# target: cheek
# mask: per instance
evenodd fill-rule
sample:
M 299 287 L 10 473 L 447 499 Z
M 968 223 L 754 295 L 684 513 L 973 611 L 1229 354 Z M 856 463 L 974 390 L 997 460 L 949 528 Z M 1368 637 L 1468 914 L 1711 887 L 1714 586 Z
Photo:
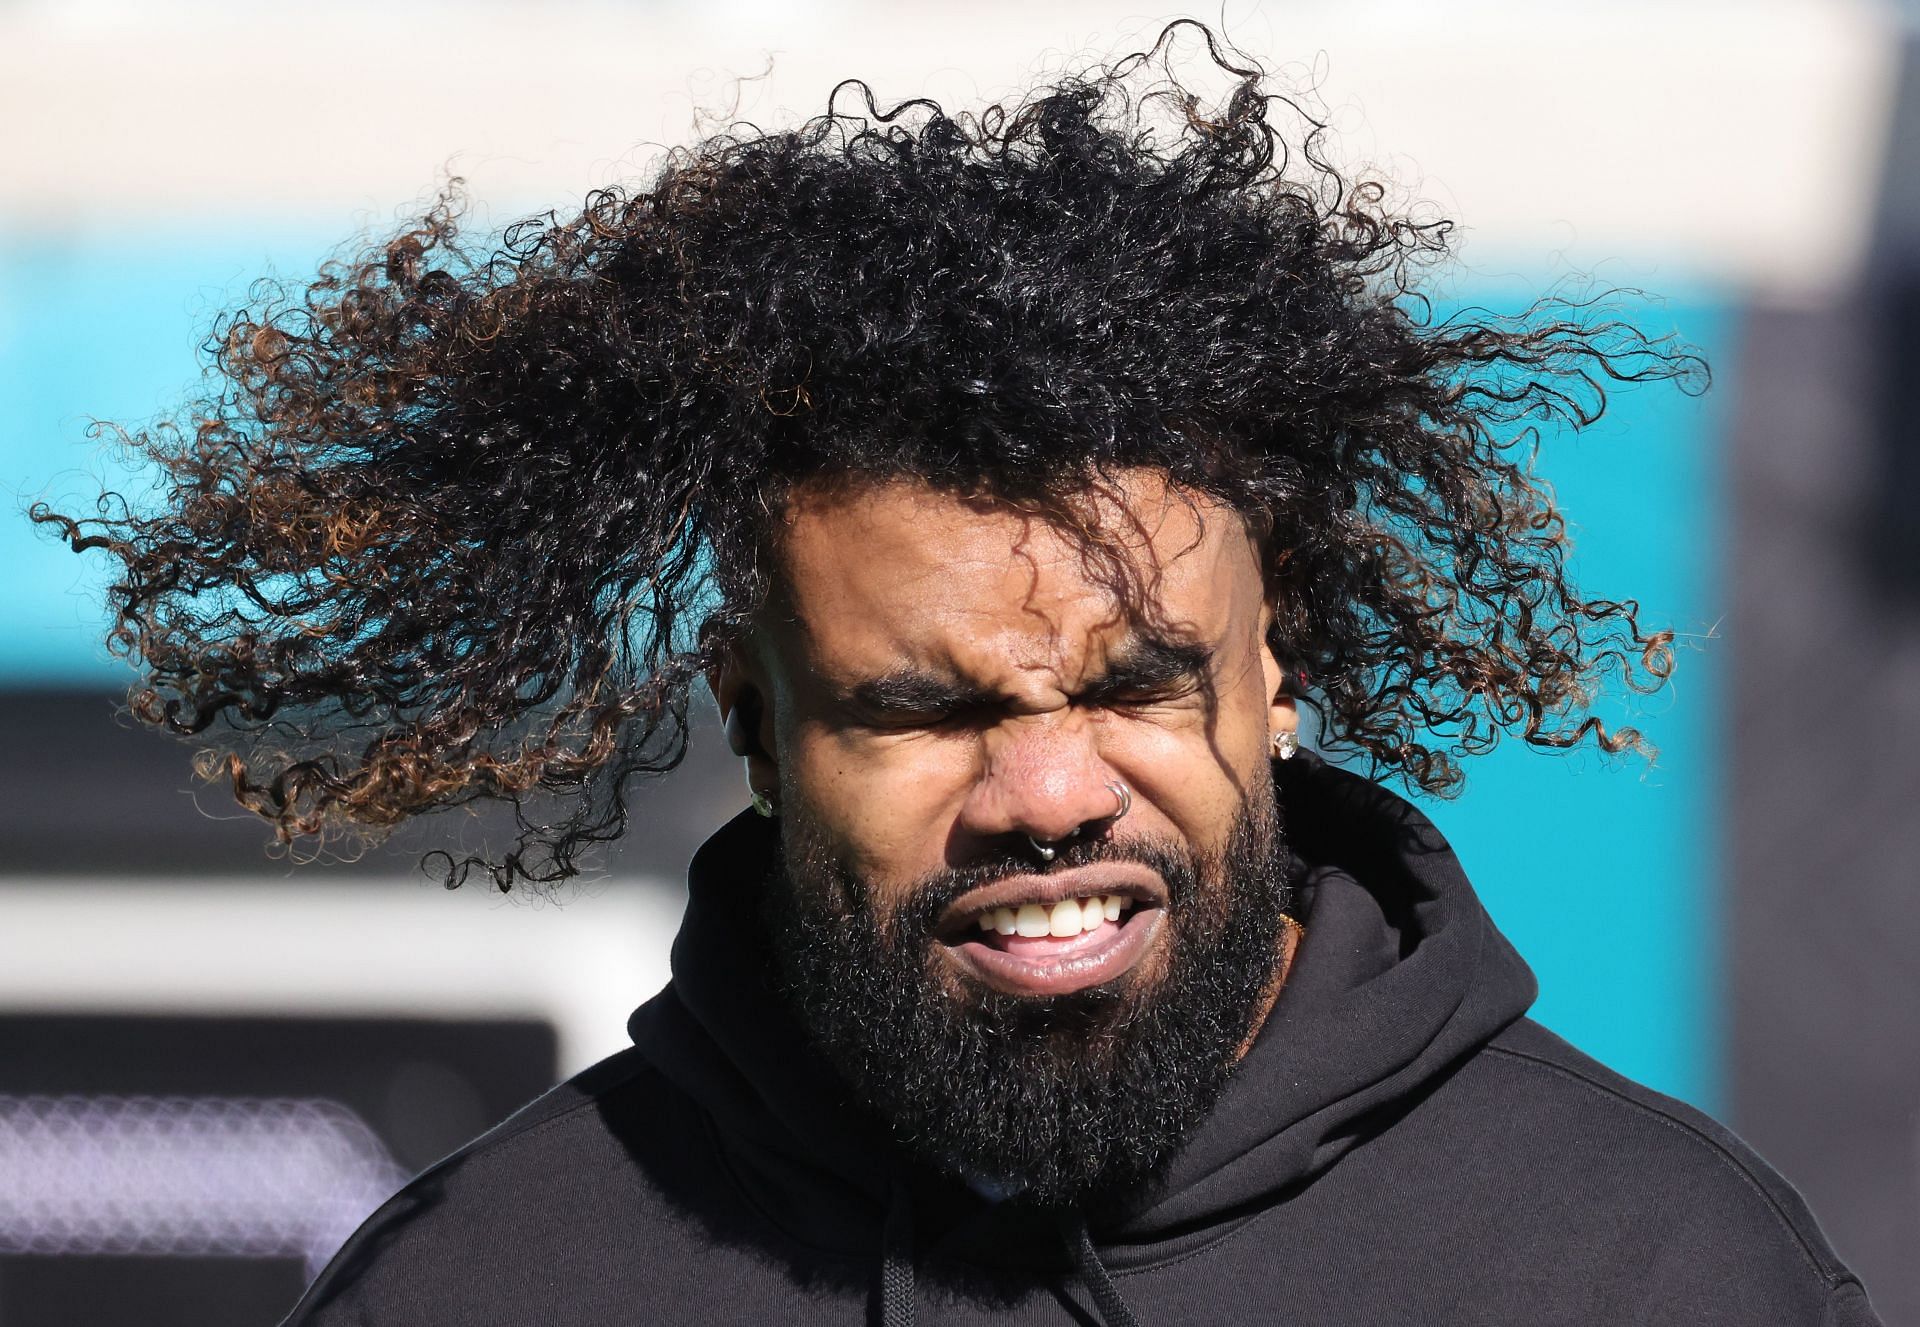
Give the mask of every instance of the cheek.
M 1237 815 L 1267 771 L 1262 757 L 1263 741 L 1250 742 L 1238 734 L 1229 739 L 1223 723 L 1210 732 L 1204 728 L 1156 729 L 1139 723 L 1112 744 L 1111 761 L 1132 786 L 1147 815 L 1140 817 L 1136 828 L 1170 831 L 1195 848 L 1207 851 L 1222 850 Z M 1149 824 L 1149 818 L 1165 823 Z
M 1215 705 L 1163 716 L 1111 717 L 1110 759 L 1131 774 L 1136 792 L 1145 793 L 1183 838 L 1198 847 L 1219 848 L 1242 806 L 1270 777 L 1267 761 L 1268 709 L 1257 666 L 1234 672 L 1235 683 L 1223 687 Z

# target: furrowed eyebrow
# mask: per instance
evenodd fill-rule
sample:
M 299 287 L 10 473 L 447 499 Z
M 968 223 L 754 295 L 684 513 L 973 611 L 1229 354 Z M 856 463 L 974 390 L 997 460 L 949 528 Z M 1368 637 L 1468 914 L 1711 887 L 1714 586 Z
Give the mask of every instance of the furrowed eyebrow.
M 998 698 L 985 689 L 963 685 L 934 674 L 911 668 L 901 668 L 861 682 L 845 691 L 844 698 L 857 708 L 877 715 L 942 713 L 988 705 Z
M 1205 645 L 1152 638 L 1135 638 L 1110 660 L 1105 671 L 1082 686 L 1078 698 L 1097 704 L 1128 696 L 1152 695 L 1203 682 L 1210 672 L 1214 651 Z M 946 714 L 989 709 L 1005 702 L 1005 697 L 992 689 L 970 685 L 942 675 L 910 667 L 902 667 L 844 688 L 840 693 L 842 704 L 876 717 Z
M 1202 644 L 1149 637 L 1137 637 L 1110 660 L 1104 673 L 1088 682 L 1081 692 L 1082 699 L 1098 702 L 1120 696 L 1160 693 L 1183 685 L 1200 684 L 1209 675 L 1214 650 Z

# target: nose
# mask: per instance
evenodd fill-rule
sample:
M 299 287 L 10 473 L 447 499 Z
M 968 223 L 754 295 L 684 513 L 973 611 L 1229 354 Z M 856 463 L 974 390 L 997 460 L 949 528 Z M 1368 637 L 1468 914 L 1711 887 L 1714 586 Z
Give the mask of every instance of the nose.
M 1006 730 L 990 735 L 983 772 L 961 807 L 960 826 L 971 835 L 986 838 L 1013 836 L 1045 843 L 1060 841 L 1115 818 L 1131 795 L 1115 792 L 1118 775 L 1100 757 L 1085 719 L 1069 714 L 1016 719 Z

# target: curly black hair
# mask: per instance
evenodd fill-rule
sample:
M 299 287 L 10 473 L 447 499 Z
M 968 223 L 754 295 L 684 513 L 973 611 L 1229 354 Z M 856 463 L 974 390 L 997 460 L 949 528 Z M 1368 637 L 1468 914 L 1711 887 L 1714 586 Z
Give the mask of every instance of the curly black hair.
M 1648 338 L 1586 301 L 1551 295 L 1514 316 L 1432 314 L 1421 280 L 1449 255 L 1449 224 L 1395 209 L 1381 180 L 1347 178 L 1325 155 L 1322 124 L 1204 26 L 1175 23 L 1148 50 L 1060 79 L 1016 102 L 957 116 L 924 99 L 882 109 L 864 83 L 841 84 L 823 115 L 783 132 L 739 127 L 668 155 L 647 186 L 592 193 L 578 216 L 531 218 L 476 246 L 462 239 L 457 180 L 415 225 L 298 287 L 264 286 L 208 342 L 221 386 L 181 420 L 123 435 L 162 475 L 158 498 L 139 511 L 115 499 L 84 520 L 36 508 L 75 547 L 117 559 L 110 644 L 144 670 L 130 703 L 139 719 L 182 733 L 231 730 L 202 760 L 286 840 L 352 826 L 377 831 L 429 810 L 495 797 L 518 808 L 512 850 L 443 860 L 449 885 L 483 867 L 499 887 L 571 876 L 584 846 L 623 832 L 629 779 L 673 767 L 686 751 L 689 689 L 738 640 L 767 592 L 782 501 L 801 482 L 901 475 L 1017 503 L 1074 527 L 1088 484 L 1121 468 L 1154 467 L 1257 522 L 1278 607 L 1273 640 L 1322 716 L 1322 743 L 1438 792 L 1506 730 L 1540 746 L 1640 747 L 1632 728 L 1607 729 L 1590 711 L 1604 674 L 1650 690 L 1669 673 L 1671 632 L 1642 630 L 1635 603 L 1583 598 L 1568 578 L 1563 518 L 1530 466 L 1541 428 L 1590 425 L 1613 382 L 1658 379 L 1701 388 L 1706 366 L 1684 346 Z M 1181 31 L 1197 34 L 1231 91 L 1210 105 L 1181 80 Z

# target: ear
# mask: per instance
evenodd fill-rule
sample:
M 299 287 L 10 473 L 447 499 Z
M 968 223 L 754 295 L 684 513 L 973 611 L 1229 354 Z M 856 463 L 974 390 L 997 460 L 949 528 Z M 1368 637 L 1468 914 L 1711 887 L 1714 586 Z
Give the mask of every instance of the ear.
M 1275 613 L 1270 602 L 1262 613 L 1260 651 L 1264 691 L 1268 700 L 1267 715 L 1267 738 L 1270 755 L 1282 734 L 1297 736 L 1299 729 L 1299 714 L 1295 697 L 1299 689 L 1299 679 L 1283 664 L 1274 650 L 1272 629 Z
M 707 682 L 718 706 L 730 750 L 745 761 L 747 782 L 751 793 L 771 803 L 777 799 L 780 781 L 772 709 L 765 701 L 770 689 L 754 662 L 737 649 L 729 651 L 724 663 L 707 674 Z

